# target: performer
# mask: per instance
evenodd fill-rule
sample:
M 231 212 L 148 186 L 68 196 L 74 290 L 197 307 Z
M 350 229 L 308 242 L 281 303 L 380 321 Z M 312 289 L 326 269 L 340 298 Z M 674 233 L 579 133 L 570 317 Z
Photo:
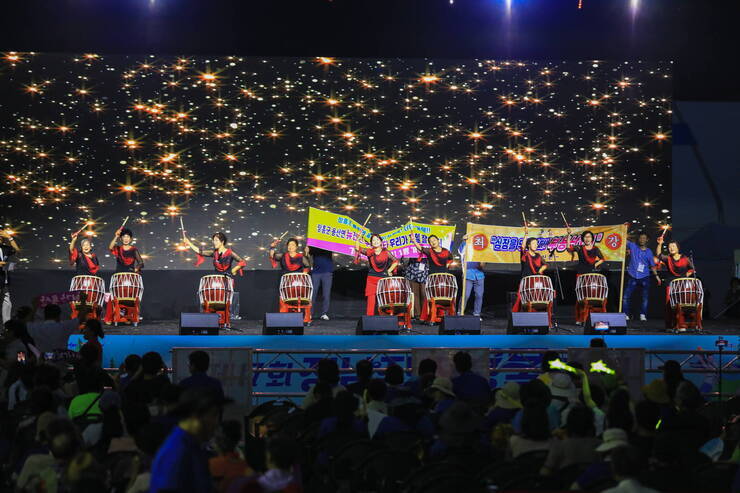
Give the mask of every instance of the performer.
M 213 265 L 216 273 L 231 277 L 237 274 L 243 275 L 243 270 L 246 266 L 246 261 L 227 246 L 228 240 L 224 233 L 218 232 L 212 235 L 213 251 L 206 252 L 194 243 L 187 237 L 183 230 L 183 239 L 187 244 L 197 255 L 196 266 L 200 265 L 205 261 L 205 257 L 209 257 L 213 258 Z
M 537 238 L 531 237 L 527 237 L 528 233 L 528 227 L 524 226 L 525 240 L 522 244 L 520 253 L 521 273 L 521 278 L 534 275 L 541 275 L 547 270 L 548 266 L 541 255 L 536 251 L 538 242 Z M 517 298 L 511 311 L 518 312 L 521 308 L 521 302 L 520 293 L 517 291 Z
M 604 258 L 598 247 L 594 245 L 594 234 L 589 230 L 582 232 L 581 235 L 582 246 L 578 247 L 571 245 L 571 229 L 567 226 L 567 251 L 571 253 L 571 261 L 574 255 L 578 256 L 577 272 L 576 279 L 583 274 L 597 271 L 604 262 Z M 575 313 L 576 325 L 583 325 L 588 317 L 588 311 L 583 302 L 576 302 L 575 307 Z
M 435 235 L 428 235 L 429 248 L 422 247 L 416 240 L 416 235 L 412 232 L 409 236 L 411 242 L 416 248 L 420 254 L 429 259 L 429 274 L 444 273 L 448 273 L 450 265 L 453 261 L 452 253 L 447 249 L 441 246 L 439 238 Z M 429 322 L 433 322 L 430 315 L 425 296 L 419 297 L 419 302 L 422 308 L 420 316 L 422 320 Z M 414 298 L 416 305 L 416 295 Z M 424 288 L 419 291 L 423 292 Z
M 19 252 L 20 248 L 11 234 L 4 230 L 0 230 L 0 303 L 2 306 L 0 313 L 0 317 L 3 323 L 11 319 L 12 313 L 12 306 L 10 294 L 9 271 L 10 258 Z
M 637 236 L 637 243 L 628 240 L 626 253 L 629 258 L 626 275 L 627 279 L 623 300 L 623 310 L 628 321 L 631 315 L 630 304 L 633 293 L 638 287 L 642 288 L 639 321 L 646 321 L 648 308 L 650 271 L 652 272 L 656 279 L 659 286 L 661 285 L 661 280 L 657 273 L 655 259 L 652 252 L 647 245 L 649 238 L 648 234 L 644 231 L 640 231 Z
M 304 253 L 312 266 L 311 271 L 311 275 L 313 287 L 313 294 L 312 305 L 316 311 L 317 306 L 316 301 L 318 297 L 319 287 L 322 291 L 322 301 L 321 310 L 315 312 L 314 315 L 320 313 L 319 318 L 323 320 L 329 320 L 328 312 L 330 305 L 330 299 L 333 276 L 334 265 L 333 260 L 333 253 L 329 251 L 315 247 L 310 247 L 306 246 Z
M 435 234 L 428 237 L 430 248 L 424 248 L 416 241 L 415 234 L 411 233 L 409 236 L 412 243 L 417 249 L 421 253 L 429 259 L 429 274 L 442 273 L 448 273 L 450 264 L 454 261 L 451 252 L 447 249 L 441 246 L 438 238 Z
M 359 257 L 361 254 L 367 256 L 369 269 L 366 282 L 365 293 L 367 298 L 366 315 L 376 315 L 376 294 L 378 281 L 384 277 L 392 277 L 398 265 L 398 261 L 382 244 L 382 239 L 380 235 L 376 234 L 372 234 L 370 241 L 370 248 L 360 250 L 360 237 L 356 238 L 355 249 L 355 263 L 359 263 Z
M 271 263 L 274 268 L 280 267 L 284 273 L 296 272 L 300 270 L 304 273 L 308 273 L 311 267 L 311 265 L 308 257 L 298 251 L 298 239 L 292 238 L 286 241 L 286 253 L 276 253 L 276 248 L 280 240 L 276 240 L 270 245 L 269 256 Z
M 458 248 L 458 251 L 461 257 L 461 261 L 465 264 L 466 271 L 465 275 L 466 277 L 465 298 L 464 305 L 466 307 L 472 291 L 475 295 L 473 310 L 473 315 L 480 318 L 482 309 L 485 281 L 485 275 L 482 262 L 465 262 L 465 251 L 466 243 L 468 239 L 467 234 L 462 237 L 462 242 Z
M 669 329 L 673 328 L 673 311 L 670 305 L 670 284 L 672 280 L 684 277 L 690 277 L 694 275 L 694 265 L 690 258 L 680 253 L 680 245 L 678 241 L 672 240 L 668 242 L 668 249 L 669 255 L 662 254 L 662 247 L 664 243 L 664 237 L 662 234 L 657 241 L 656 254 L 659 264 L 666 268 L 665 287 L 665 328 Z
M 69 245 L 69 257 L 70 265 L 74 265 L 77 275 L 83 275 L 96 276 L 100 268 L 98 257 L 92 250 L 92 242 L 88 237 L 81 240 L 79 249 L 76 245 L 79 233 L 73 233 L 71 237 L 71 241 Z
M 144 266 L 144 263 L 138 249 L 132 243 L 134 237 L 131 230 L 127 228 L 119 228 L 116 232 L 114 237 L 109 244 L 109 249 L 111 253 L 116 259 L 116 273 L 123 272 L 129 272 L 140 273 Z M 120 238 L 121 243 L 120 247 L 117 243 Z

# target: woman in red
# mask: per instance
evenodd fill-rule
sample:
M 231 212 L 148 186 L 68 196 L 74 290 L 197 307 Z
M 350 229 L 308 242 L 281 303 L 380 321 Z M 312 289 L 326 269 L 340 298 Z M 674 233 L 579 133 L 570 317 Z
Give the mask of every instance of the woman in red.
M 571 254 L 571 260 L 574 254 L 578 256 L 577 273 L 577 279 L 580 275 L 596 271 L 604 262 L 604 257 L 599 248 L 594 245 L 594 234 L 589 230 L 584 231 L 581 235 L 582 245 L 577 247 L 571 245 L 571 229 L 567 228 L 567 249 Z M 575 306 L 575 312 L 576 324 L 580 325 L 584 324 L 588 316 L 588 310 L 585 309 L 585 305 L 581 302 L 577 302 Z
M 277 239 L 270 245 L 269 256 L 271 263 L 274 268 L 280 267 L 283 273 L 299 272 L 307 273 L 311 267 L 309 257 L 298 251 L 298 239 L 292 238 L 286 241 L 286 253 L 276 253 L 276 248 L 279 242 Z
M 243 275 L 243 270 L 246 266 L 246 262 L 237 254 L 227 247 L 228 240 L 224 233 L 218 232 L 212 235 L 213 251 L 206 252 L 191 241 L 183 232 L 183 239 L 188 245 L 197 255 L 196 266 L 202 264 L 206 257 L 212 257 L 214 268 L 216 273 L 231 277 L 237 274 Z
M 528 228 L 524 226 L 525 240 L 522 244 L 520 253 L 521 273 L 521 278 L 534 275 L 541 275 L 547 270 L 548 266 L 545 262 L 543 257 L 536 251 L 538 242 L 537 238 L 527 237 L 528 233 Z M 521 308 L 521 303 L 520 294 L 517 292 L 517 299 L 511 311 L 518 312 Z
M 133 234 L 131 230 L 126 228 L 119 228 L 116 232 L 114 237 L 109 244 L 109 249 L 111 253 L 116 259 L 116 273 L 123 272 L 129 272 L 140 273 L 144 266 L 144 263 L 138 249 L 132 244 L 133 238 Z M 120 238 L 121 243 L 120 247 L 117 243 Z
M 359 257 L 361 254 L 367 256 L 369 267 L 365 290 L 365 295 L 367 299 L 366 315 L 376 315 L 376 294 L 378 281 L 384 277 L 391 277 L 398 265 L 398 261 L 382 244 L 382 238 L 377 234 L 373 234 L 370 239 L 370 248 L 360 250 L 360 237 L 356 238 L 355 249 L 355 263 L 359 263 Z
M 99 261 L 96 255 L 92 250 L 92 244 L 89 238 L 82 239 L 79 248 L 76 247 L 78 233 L 73 233 L 71 239 L 69 246 L 69 258 L 70 264 L 75 266 L 77 275 L 83 275 L 96 276 L 100 268 Z
M 672 329 L 674 320 L 673 311 L 670 305 L 670 285 L 672 280 L 684 277 L 690 277 L 694 275 L 694 265 L 690 258 L 680 253 L 680 244 L 674 240 L 668 242 L 668 249 L 669 255 L 662 254 L 662 247 L 664 243 L 664 237 L 660 236 L 657 241 L 656 254 L 659 263 L 666 268 L 665 287 L 666 291 L 665 306 L 665 325 L 666 329 Z
M 416 247 L 420 254 L 420 259 L 422 256 L 428 259 L 429 274 L 448 273 L 450 264 L 453 262 L 453 257 L 450 251 L 440 245 L 439 238 L 435 235 L 430 235 L 427 240 L 431 248 L 424 248 L 416 241 L 415 234 L 409 234 L 410 242 Z M 425 298 L 425 290 L 423 287 L 420 291 L 424 294 L 420 297 L 418 302 L 421 304 L 421 320 L 431 322 L 433 318 L 430 316 L 428 304 Z

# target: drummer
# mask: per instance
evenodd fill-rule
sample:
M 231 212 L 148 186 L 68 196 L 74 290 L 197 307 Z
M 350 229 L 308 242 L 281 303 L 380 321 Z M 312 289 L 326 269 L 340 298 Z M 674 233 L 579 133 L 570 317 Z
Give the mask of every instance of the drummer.
M 183 239 L 188 246 L 197 254 L 196 267 L 204 262 L 206 257 L 212 257 L 215 273 L 230 277 L 234 276 L 238 273 L 243 276 L 243 270 L 246 266 L 246 262 L 237 254 L 227 247 L 228 240 L 225 234 L 221 232 L 214 233 L 212 236 L 213 250 L 209 252 L 205 252 L 183 233 Z
M 69 245 L 69 257 L 70 265 L 75 265 L 76 273 L 80 275 L 96 276 L 100 268 L 98 257 L 92 250 L 92 244 L 90 239 L 84 238 L 81 240 L 79 249 L 76 245 L 78 237 L 78 233 L 73 233 L 71 237 L 71 241 Z
M 668 255 L 663 255 L 662 248 L 665 240 L 662 235 L 657 239 L 656 255 L 659 265 L 665 267 L 666 295 L 665 304 L 665 326 L 667 330 L 673 327 L 673 312 L 670 305 L 670 283 L 675 279 L 694 276 L 695 272 L 692 260 L 688 257 L 680 253 L 680 245 L 678 241 L 672 240 L 668 242 Z
M 357 237 L 354 250 L 355 254 L 355 263 L 359 263 L 361 254 L 367 256 L 369 269 L 365 289 L 365 295 L 367 298 L 366 315 L 370 316 L 375 315 L 376 307 L 376 295 L 378 282 L 381 278 L 393 276 L 398 265 L 398 260 L 383 245 L 381 236 L 377 234 L 372 234 L 370 240 L 370 248 L 360 249 L 360 236 Z
M 535 275 L 543 275 L 548 267 L 543 258 L 537 251 L 538 239 L 533 237 L 528 237 L 528 227 L 524 226 L 525 239 L 522 244 L 520 253 L 521 273 L 522 278 Z M 521 308 L 521 304 L 520 293 L 517 293 L 517 299 L 511 311 L 518 312 Z
M 416 234 L 412 233 L 409 236 L 411 242 L 417 249 L 421 257 L 425 257 L 429 260 L 428 264 L 429 268 L 429 274 L 448 273 L 449 268 L 453 261 L 453 255 L 449 250 L 441 246 L 439 239 L 436 235 L 429 235 L 427 240 L 430 246 L 428 249 L 423 247 L 416 241 Z M 419 302 L 421 306 L 421 320 L 429 323 L 431 315 L 428 311 L 428 307 L 425 299 L 421 298 Z
M 270 246 L 269 254 L 270 262 L 274 268 L 280 267 L 283 273 L 295 273 L 297 272 L 308 273 L 311 267 L 310 258 L 299 251 L 298 239 L 294 238 L 290 238 L 286 243 L 286 253 L 276 253 L 276 248 L 280 240 L 274 240 Z
M 577 273 L 577 279 L 580 275 L 597 271 L 604 262 L 604 257 L 597 246 L 594 243 L 594 234 L 589 230 L 582 232 L 581 237 L 582 245 L 578 247 L 571 245 L 571 230 L 569 226 L 567 229 L 567 251 L 571 253 L 571 260 L 575 254 L 578 256 Z M 577 302 L 575 306 L 575 311 L 576 325 L 580 325 L 584 324 L 588 316 L 588 312 L 584 309 L 583 303 Z
M 127 272 L 140 273 L 144 266 L 144 263 L 138 249 L 132 244 L 134 236 L 131 230 L 127 228 L 119 228 L 116 232 L 114 237 L 109 244 L 109 250 L 117 260 L 116 273 Z M 117 244 L 120 238 L 121 244 L 120 246 Z

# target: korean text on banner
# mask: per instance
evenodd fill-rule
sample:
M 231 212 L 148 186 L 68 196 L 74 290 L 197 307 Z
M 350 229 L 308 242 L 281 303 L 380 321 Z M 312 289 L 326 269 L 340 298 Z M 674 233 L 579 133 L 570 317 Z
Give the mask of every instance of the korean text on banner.
M 391 253 L 398 258 L 407 257 L 417 257 L 417 250 L 411 242 L 409 238 L 409 234 L 414 234 L 416 242 L 423 247 L 429 247 L 428 238 L 433 235 L 437 236 L 440 241 L 440 245 L 450 250 L 455 233 L 455 226 L 427 224 L 412 222 L 408 222 L 407 224 L 381 234 L 384 244 Z
M 356 238 L 360 236 L 365 242 L 369 241 L 370 230 L 348 216 L 341 215 L 315 208 L 310 208 L 309 212 L 307 236 L 307 246 L 314 247 L 341 254 L 354 255 L 354 246 Z
M 470 240 L 468 249 L 469 261 L 493 263 L 519 263 L 519 251 L 524 240 L 524 227 L 498 226 L 467 223 L 466 232 Z M 580 235 L 583 231 L 590 230 L 594 235 L 594 241 L 606 261 L 617 262 L 623 262 L 626 252 L 627 225 L 619 225 L 579 227 L 571 228 L 571 245 L 577 249 L 583 244 Z M 566 250 L 567 238 L 567 232 L 565 228 L 543 228 L 529 227 L 529 237 L 538 239 L 537 250 L 548 254 L 554 251 L 556 261 L 571 261 L 571 253 Z

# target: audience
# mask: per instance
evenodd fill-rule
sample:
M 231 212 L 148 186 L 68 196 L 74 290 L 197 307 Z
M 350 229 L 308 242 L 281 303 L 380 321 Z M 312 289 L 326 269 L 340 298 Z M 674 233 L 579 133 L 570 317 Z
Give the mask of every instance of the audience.
M 210 356 L 204 351 L 195 351 L 189 354 L 189 369 L 191 376 L 182 380 L 178 385 L 184 389 L 197 388 L 202 388 L 210 390 L 214 392 L 222 398 L 224 394 L 221 382 L 217 379 L 207 375 L 210 363 Z
M 55 350 L 68 349 L 68 340 L 71 335 L 79 332 L 80 320 L 76 319 L 61 321 L 61 308 L 55 304 L 49 304 L 44 307 L 44 322 L 29 323 L 28 328 L 28 332 L 35 341 L 40 352 L 51 352 Z
M 402 483 L 419 467 L 428 468 L 425 477 L 453 466 L 465 471 L 466 477 L 503 492 L 512 478 L 538 482 L 538 489 L 649 493 L 656 491 L 703 491 L 694 475 L 699 465 L 732 467 L 721 460 L 740 462 L 740 425 L 730 419 L 740 408 L 730 402 L 717 407 L 706 404 L 698 388 L 683 376 L 677 363 L 667 361 L 662 376 L 642 388 L 643 397 L 633 396 L 623 383 L 608 384 L 572 360 L 576 374 L 550 368 L 549 362 L 559 357 L 558 352 L 546 353 L 538 379 L 509 374 L 507 383 L 493 390 L 484 377 L 473 372 L 472 355 L 461 350 L 451 358 L 456 372 L 448 379 L 432 359 L 421 360 L 415 375 L 406 380 L 403 366 L 389 364 L 382 378 L 375 378 L 371 360 L 357 361 L 355 379 L 347 375 L 348 387 L 341 386 L 338 362 L 328 358 L 318 362 L 316 378 L 301 406 L 281 401 L 260 411 L 260 426 L 245 429 L 239 421 L 224 419 L 225 401 L 221 382 L 209 373 L 209 353 L 194 350 L 189 356 L 190 376 L 177 384 L 171 383 L 161 354 L 128 355 L 115 378 L 101 368 L 103 332 L 96 320 L 87 321 L 83 330 L 85 341 L 70 371 L 68 363 L 46 361 L 36 344 L 55 347 L 77 330 L 76 325 L 55 341 L 52 327 L 60 327 L 58 308 L 51 307 L 32 334 L 19 317 L 8 322 L 0 351 L 3 399 L 0 428 L 1 485 L 19 492 L 111 491 L 132 493 L 181 491 L 234 492 L 412 491 Z M 719 411 L 727 425 L 722 433 L 715 417 Z M 18 352 L 29 357 L 19 362 Z

